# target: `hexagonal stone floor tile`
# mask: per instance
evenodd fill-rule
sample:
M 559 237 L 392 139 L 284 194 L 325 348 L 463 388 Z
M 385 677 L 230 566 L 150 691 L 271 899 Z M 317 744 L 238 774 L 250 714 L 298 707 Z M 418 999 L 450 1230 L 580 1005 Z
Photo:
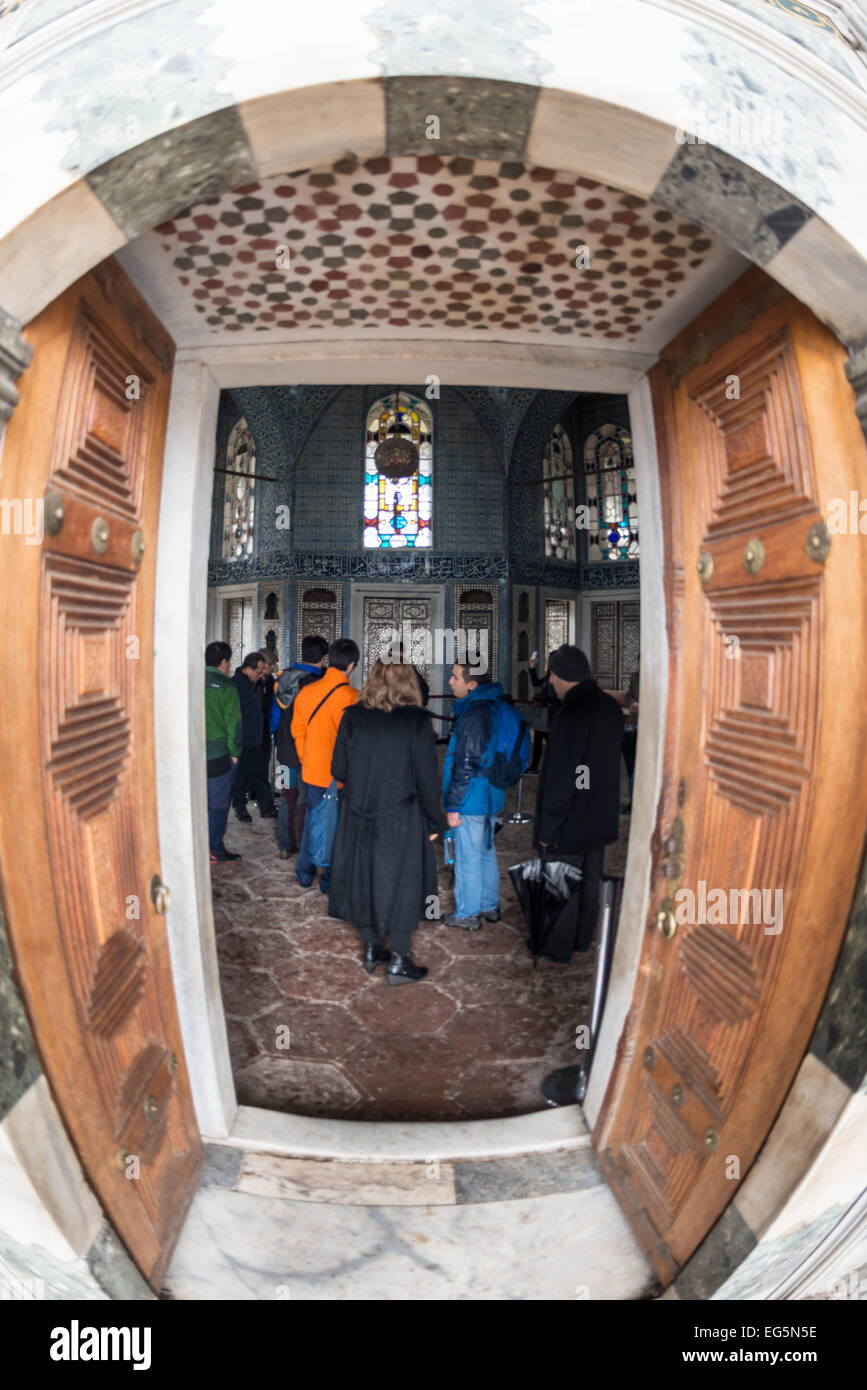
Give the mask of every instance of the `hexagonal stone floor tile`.
M 371 1032 L 387 1034 L 415 1034 L 436 1033 L 455 1012 L 457 1005 L 454 1000 L 435 986 L 425 981 L 396 987 L 390 985 L 383 977 L 381 989 L 365 991 L 351 1000 L 347 1007 Z
M 287 1057 L 262 1057 L 234 1075 L 239 1103 L 249 1106 L 277 1110 L 281 1112 L 326 1118 L 346 1115 L 361 1097 L 361 1093 L 340 1067 L 330 1064 L 297 1060 Z
M 364 988 L 369 982 L 369 978 L 360 960 L 331 954 L 307 951 L 296 945 L 290 958 L 282 962 L 274 969 L 274 978 L 286 995 L 305 1000 L 342 1003 L 351 995 Z
M 301 1060 L 333 1061 L 345 1057 L 367 1033 L 365 1027 L 340 1004 L 315 1002 L 285 997 L 279 1004 L 253 1020 L 250 1025 L 262 1055 L 290 1055 Z

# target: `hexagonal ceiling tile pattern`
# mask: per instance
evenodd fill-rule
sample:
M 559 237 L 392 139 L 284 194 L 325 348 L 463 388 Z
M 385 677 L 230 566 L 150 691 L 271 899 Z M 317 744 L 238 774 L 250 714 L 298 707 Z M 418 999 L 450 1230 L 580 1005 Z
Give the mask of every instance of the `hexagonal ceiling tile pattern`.
M 613 348 L 639 344 L 650 325 L 728 249 L 699 227 L 643 199 L 585 178 L 523 163 L 432 156 L 364 159 L 349 156 L 325 167 L 272 177 L 199 203 L 139 239 L 147 244 L 148 265 L 167 271 L 198 322 L 201 336 L 276 332 L 284 336 L 409 330 L 466 336 L 480 330 L 529 340 L 590 339 Z

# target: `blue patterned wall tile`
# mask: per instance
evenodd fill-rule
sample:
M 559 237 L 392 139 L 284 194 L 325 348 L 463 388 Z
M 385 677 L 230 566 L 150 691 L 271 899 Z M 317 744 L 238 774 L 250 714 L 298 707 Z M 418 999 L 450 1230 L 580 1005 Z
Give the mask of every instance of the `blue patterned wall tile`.
M 588 591 L 606 589 L 623 589 L 639 586 L 639 576 L 640 566 L 639 562 L 626 561 L 595 565 L 581 565 L 581 588 Z
M 366 550 L 361 547 L 364 435 L 369 406 L 392 393 L 393 385 L 245 388 L 223 393 L 218 422 L 217 455 L 222 461 L 230 429 L 243 412 L 255 438 L 258 473 L 278 479 L 257 487 L 256 555 L 245 561 L 220 560 L 223 488 L 215 482 L 209 585 L 287 580 L 281 634 L 287 651 L 294 650 L 296 638 L 296 583 L 322 579 L 341 584 L 343 635 L 349 635 L 350 587 L 353 581 L 442 582 L 445 586 L 445 623 L 454 626 L 455 586 L 473 581 L 498 583 L 499 677 L 509 687 L 511 650 L 511 584 L 594 590 L 630 589 L 638 585 L 638 564 L 576 565 L 545 559 L 541 488 L 525 485 L 540 475 L 543 450 L 554 424 L 563 418 L 579 469 L 584 438 L 607 419 L 629 425 L 625 399 L 610 397 L 584 398 L 573 392 L 534 391 L 514 388 L 442 387 L 440 398 L 429 401 L 434 423 L 434 546 L 429 552 Z M 276 507 L 285 501 L 291 503 L 292 532 L 276 528 Z M 401 387 L 425 399 L 424 386 Z

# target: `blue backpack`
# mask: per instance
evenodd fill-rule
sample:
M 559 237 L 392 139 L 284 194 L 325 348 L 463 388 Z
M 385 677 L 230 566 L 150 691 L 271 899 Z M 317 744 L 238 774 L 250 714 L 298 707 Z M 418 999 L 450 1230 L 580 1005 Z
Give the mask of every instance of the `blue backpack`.
M 508 700 L 503 698 L 497 700 L 494 711 L 492 736 L 481 763 L 481 770 L 493 787 L 504 790 L 518 782 L 526 769 L 530 758 L 532 741 L 528 725 Z

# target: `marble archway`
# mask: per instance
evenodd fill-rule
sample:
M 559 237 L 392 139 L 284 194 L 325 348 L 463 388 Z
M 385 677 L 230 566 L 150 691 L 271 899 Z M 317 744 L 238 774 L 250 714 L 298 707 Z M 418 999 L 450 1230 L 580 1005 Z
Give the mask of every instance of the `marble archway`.
M 368 73 L 363 62 L 343 48 L 334 68 L 310 66 L 321 87 L 291 89 L 267 67 L 263 79 L 239 78 L 231 105 L 213 89 L 200 109 L 168 127 L 149 117 L 146 139 L 113 131 L 101 143 L 79 139 L 77 175 L 54 153 L 51 116 L 21 144 L 31 159 L 27 177 L 20 181 L 3 238 L 4 266 L 0 278 L 7 411 L 14 406 L 14 378 L 26 365 L 28 351 L 18 328 L 85 270 L 164 217 L 180 195 L 236 186 L 245 178 L 337 155 L 349 143 L 371 150 L 413 148 L 421 137 L 407 126 L 407 104 L 411 97 L 457 104 L 461 150 L 528 149 L 540 163 L 569 168 L 671 203 L 758 263 L 829 323 L 853 351 L 852 378 L 861 390 L 865 365 L 858 351 L 867 334 L 863 235 L 844 184 L 863 144 L 856 97 L 825 81 L 822 96 L 833 118 L 819 136 L 803 131 L 806 154 L 795 168 L 733 155 L 729 147 L 672 145 L 672 127 L 679 121 L 671 93 L 688 90 L 690 79 L 671 85 L 668 59 L 628 95 L 629 68 L 606 75 L 602 92 L 586 67 L 573 77 L 554 66 L 556 84 L 539 87 L 532 61 L 523 54 L 523 83 L 488 76 L 407 76 L 397 65 Z M 222 375 L 252 368 L 226 357 L 205 367 L 186 362 L 178 377 L 175 418 L 180 438 L 200 449 L 199 431 Z M 193 491 L 171 476 L 165 506 L 181 504 L 174 530 L 166 529 L 161 548 L 179 540 L 174 559 L 190 579 L 194 542 L 177 531 Z M 672 39 L 672 17 L 663 17 L 633 4 L 635 47 Z M 797 120 L 781 84 L 790 82 L 765 54 L 759 55 L 769 94 L 778 91 L 790 121 Z M 499 115 L 509 110 L 505 134 L 477 118 L 475 144 L 466 134 L 484 102 Z M 196 711 L 191 705 L 170 740 L 182 750 Z M 684 62 L 693 40 L 677 20 L 675 59 Z M 499 352 L 505 375 L 519 371 L 524 352 Z M 39 64 L 21 55 L 22 81 L 38 81 Z M 567 21 L 552 28 L 552 44 L 568 49 Z M 575 358 L 564 352 L 553 363 L 563 374 L 575 371 Z M 221 1106 L 229 1101 L 217 1077 L 208 1083 Z M 730 96 L 738 99 L 736 78 L 729 72 Z M 333 354 L 324 354 L 328 371 L 335 371 Z M 406 346 L 396 341 L 391 348 L 397 358 Z M 256 48 L 248 42 L 245 62 Z

